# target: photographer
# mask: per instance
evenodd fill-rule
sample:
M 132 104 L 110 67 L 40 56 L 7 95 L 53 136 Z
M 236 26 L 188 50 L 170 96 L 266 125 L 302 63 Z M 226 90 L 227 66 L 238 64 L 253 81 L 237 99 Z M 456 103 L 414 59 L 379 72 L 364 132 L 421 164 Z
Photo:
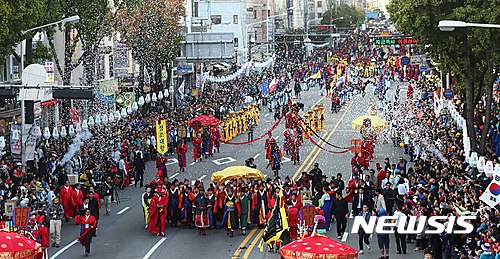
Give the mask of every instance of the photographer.
M 54 198 L 52 204 L 48 209 L 48 214 L 50 218 L 50 238 L 52 243 L 52 247 L 60 247 L 61 239 L 61 232 L 62 218 L 64 214 L 64 210 L 62 205 L 59 202 L 59 198 L 55 197 L 57 198 Z
M 111 177 L 112 176 L 108 176 L 105 182 L 103 183 L 101 193 L 104 200 L 104 203 L 106 211 L 106 215 L 109 216 L 110 214 L 112 200 L 113 190 L 113 183 Z

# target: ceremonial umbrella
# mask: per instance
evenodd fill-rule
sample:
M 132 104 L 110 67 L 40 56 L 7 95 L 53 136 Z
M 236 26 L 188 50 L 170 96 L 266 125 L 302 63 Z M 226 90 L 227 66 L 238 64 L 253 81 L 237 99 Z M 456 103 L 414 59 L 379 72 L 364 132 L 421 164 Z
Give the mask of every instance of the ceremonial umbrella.
M 368 115 L 364 115 L 357 118 L 353 121 L 352 122 L 352 128 L 355 130 L 359 130 L 363 126 L 365 119 L 370 119 L 371 123 L 371 127 L 376 131 L 379 132 L 386 128 L 387 126 L 387 122 L 383 119 L 378 116 Z
M 38 254 L 43 253 L 43 249 L 41 245 L 36 242 L 36 241 L 24 236 L 17 233 L 13 232 L 0 231 L 0 258 L 26 259 L 30 258 L 35 258 Z
M 200 115 L 188 121 L 188 125 L 194 128 L 194 126 L 208 127 L 209 126 L 216 126 L 220 124 L 220 120 L 214 117 L 205 115 Z
M 311 237 L 307 237 L 303 239 L 296 240 L 282 247 L 280 251 L 281 259 L 349 259 L 358 258 L 358 253 L 356 249 L 331 239 L 323 235 L 318 235 Z
M 212 182 L 222 182 L 236 178 L 259 179 L 264 179 L 264 176 L 262 172 L 256 169 L 245 166 L 233 166 L 225 168 L 221 171 L 215 172 L 213 173 L 211 178 Z

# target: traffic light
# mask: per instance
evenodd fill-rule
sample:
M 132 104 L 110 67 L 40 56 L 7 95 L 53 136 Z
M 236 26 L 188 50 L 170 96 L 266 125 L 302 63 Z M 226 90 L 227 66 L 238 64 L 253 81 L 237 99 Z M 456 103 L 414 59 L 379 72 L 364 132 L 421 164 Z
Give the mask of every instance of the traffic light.
M 61 89 L 53 88 L 52 93 L 53 98 L 56 99 L 93 99 L 94 97 L 94 93 L 93 89 L 68 89 L 70 88 Z
M 15 98 L 16 94 L 15 96 L 14 89 L 12 88 L 0 88 L 0 99 L 11 99 Z

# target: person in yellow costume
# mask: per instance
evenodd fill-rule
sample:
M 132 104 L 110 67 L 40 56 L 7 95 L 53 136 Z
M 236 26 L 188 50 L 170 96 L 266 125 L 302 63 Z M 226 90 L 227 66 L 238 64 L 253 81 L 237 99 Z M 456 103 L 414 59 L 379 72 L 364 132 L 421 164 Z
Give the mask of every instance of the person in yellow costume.
M 226 138 L 227 134 L 226 132 L 227 128 L 225 120 L 222 120 L 220 125 L 222 130 L 222 135 L 221 137 L 222 141 L 227 141 Z
M 231 140 L 232 138 L 232 124 L 231 115 L 230 117 L 228 114 L 226 123 L 227 125 L 227 140 Z
M 324 109 L 323 105 L 321 104 L 320 103 L 318 108 L 319 110 L 320 125 L 320 129 L 323 129 L 324 125 L 325 118 Z
M 232 131 L 232 138 L 236 137 L 237 135 L 237 124 L 236 115 L 234 113 L 231 115 Z
M 315 131 L 321 130 L 320 129 L 320 122 L 319 117 L 320 119 L 319 114 L 319 110 L 318 108 L 314 108 L 313 113 L 314 117 Z
M 304 133 L 310 135 L 311 131 L 310 115 L 307 113 L 303 115 L 304 118 L 303 121 L 304 119 L 305 129 L 308 131 Z

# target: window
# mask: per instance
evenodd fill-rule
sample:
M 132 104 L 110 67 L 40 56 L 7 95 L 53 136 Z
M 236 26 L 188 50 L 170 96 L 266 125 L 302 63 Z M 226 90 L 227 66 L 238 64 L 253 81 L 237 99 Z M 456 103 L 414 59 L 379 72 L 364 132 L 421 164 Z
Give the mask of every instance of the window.
M 317 8 L 322 8 L 322 1 L 317 1 Z
M 210 16 L 211 20 L 211 23 L 214 24 L 221 24 L 221 15 L 212 15 Z
M 238 42 L 239 44 L 238 38 L 234 38 L 234 47 L 238 47 Z
M 233 24 L 238 24 L 238 15 L 233 15 Z
M 198 16 L 199 5 L 198 7 L 199 2 L 194 2 L 194 12 L 193 17 L 198 17 L 199 15 Z
M 271 16 L 271 10 L 267 10 L 267 17 Z
M 254 10 L 253 13 L 253 19 L 257 19 L 257 10 Z

